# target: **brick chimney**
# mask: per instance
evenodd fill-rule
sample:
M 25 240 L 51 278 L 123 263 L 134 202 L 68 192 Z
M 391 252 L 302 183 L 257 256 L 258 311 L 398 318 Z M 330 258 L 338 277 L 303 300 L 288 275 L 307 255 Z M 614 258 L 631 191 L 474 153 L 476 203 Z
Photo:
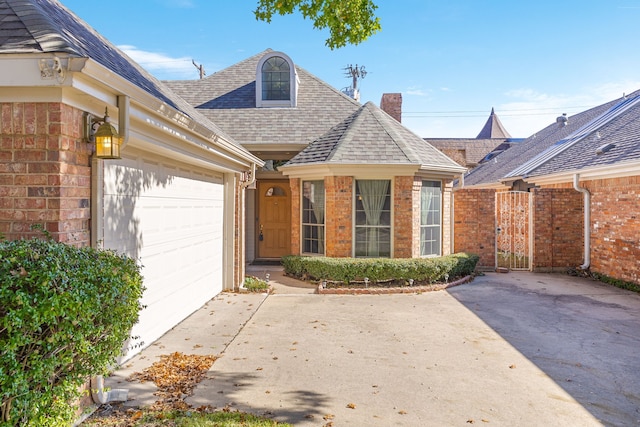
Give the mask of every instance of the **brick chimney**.
M 382 96 L 380 106 L 381 109 L 401 123 L 402 107 L 402 93 L 384 93 Z

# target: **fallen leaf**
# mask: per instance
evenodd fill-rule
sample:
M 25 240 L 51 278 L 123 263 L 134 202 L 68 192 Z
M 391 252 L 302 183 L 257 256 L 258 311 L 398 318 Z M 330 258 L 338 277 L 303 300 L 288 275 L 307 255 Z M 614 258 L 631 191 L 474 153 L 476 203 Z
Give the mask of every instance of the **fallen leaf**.
M 327 414 L 323 416 L 324 421 L 325 420 L 329 420 L 334 419 L 335 415 L 331 414 Z
M 356 405 L 353 403 L 348 403 L 346 406 L 347 408 L 354 409 L 356 408 Z
M 401 410 L 397 413 L 403 415 L 407 414 L 407 412 L 403 410 Z
M 514 369 L 517 367 L 515 366 L 517 365 L 513 364 L 509 366 L 510 369 Z

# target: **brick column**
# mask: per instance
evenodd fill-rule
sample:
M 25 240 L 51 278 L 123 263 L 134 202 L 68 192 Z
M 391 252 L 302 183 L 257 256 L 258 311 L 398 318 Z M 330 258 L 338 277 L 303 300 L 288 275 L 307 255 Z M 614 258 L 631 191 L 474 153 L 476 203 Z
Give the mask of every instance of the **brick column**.
M 415 215 L 414 212 L 420 212 L 419 206 L 421 181 L 411 176 L 399 176 L 394 178 L 393 205 L 393 213 L 394 223 L 393 232 L 394 258 L 410 258 L 414 256 L 419 256 L 419 215 Z M 416 208 L 416 198 L 417 200 L 417 211 Z
M 352 252 L 353 220 L 352 214 L 353 198 L 353 177 L 345 176 L 329 176 L 325 178 L 325 211 L 326 243 L 325 248 L 326 256 L 331 257 L 352 257 Z
M 291 254 L 296 255 L 301 255 L 301 205 L 300 207 L 301 198 L 300 194 L 301 190 L 301 179 L 297 178 L 290 178 L 289 182 L 291 193 Z
M 61 103 L 0 103 L 0 231 L 9 240 L 43 235 L 30 229 L 35 224 L 43 226 L 55 240 L 79 246 L 90 245 L 90 176 L 90 145 L 83 142 L 82 128 L 83 112 Z

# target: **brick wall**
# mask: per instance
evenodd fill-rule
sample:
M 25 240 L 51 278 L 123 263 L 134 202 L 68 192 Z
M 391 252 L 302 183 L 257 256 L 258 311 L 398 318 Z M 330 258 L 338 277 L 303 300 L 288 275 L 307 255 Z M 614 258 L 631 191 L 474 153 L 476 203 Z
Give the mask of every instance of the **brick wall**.
M 495 208 L 495 190 L 487 189 L 461 189 L 454 192 L 454 252 L 468 252 L 481 256 L 478 265 L 479 269 L 491 270 L 495 268 L 495 226 L 494 222 Z
M 301 200 L 301 179 L 297 178 L 290 178 L 289 182 L 291 193 L 291 254 L 297 255 L 301 254 Z
M 640 284 L 640 176 L 622 178 L 581 182 L 591 193 L 591 270 L 618 279 Z
M 394 182 L 393 200 L 394 236 L 394 249 L 393 254 L 394 258 L 409 258 L 419 255 L 419 209 L 421 181 L 417 177 L 415 181 L 413 176 L 404 176 L 402 177 L 395 177 Z M 416 199 L 418 204 L 415 210 L 415 203 Z
M 31 230 L 33 224 L 42 224 L 55 240 L 79 246 L 90 245 L 90 146 L 82 141 L 82 126 L 83 112 L 60 103 L 0 103 L 0 231 L 8 240 L 41 235 Z
M 533 230 L 533 271 L 564 271 L 568 268 L 578 266 L 583 263 L 583 195 L 572 188 L 543 188 L 532 190 L 534 207 Z
M 353 187 L 353 177 L 343 176 L 329 176 L 325 178 L 325 207 L 326 245 L 326 256 L 331 257 L 352 257 L 352 240 L 353 232 L 352 225 Z

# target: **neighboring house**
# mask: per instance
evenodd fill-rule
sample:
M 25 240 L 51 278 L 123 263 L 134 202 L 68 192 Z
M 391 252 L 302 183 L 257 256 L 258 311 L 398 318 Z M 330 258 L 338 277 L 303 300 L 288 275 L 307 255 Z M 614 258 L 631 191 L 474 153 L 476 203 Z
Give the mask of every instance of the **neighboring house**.
M 560 116 L 556 122 L 466 174 L 461 187 L 455 190 L 455 249 L 480 253 L 482 265 L 488 268 L 499 266 L 542 271 L 575 268 L 588 269 L 621 280 L 640 283 L 640 123 L 640 90 L 570 117 Z
M 423 138 L 429 143 L 440 150 L 461 165 L 471 169 L 484 161 L 488 161 L 503 151 L 511 147 L 512 145 L 522 141 L 522 139 L 511 137 L 492 108 L 490 115 L 482 129 L 476 138 Z
M 246 205 L 247 230 L 247 262 L 275 260 L 286 254 L 322 255 L 344 257 L 407 257 L 448 254 L 451 250 L 450 207 L 451 182 L 466 170 L 399 124 L 382 110 L 370 103 L 363 106 L 296 65 L 287 54 L 269 49 L 201 80 L 165 82 L 175 91 L 255 155 L 266 160 L 267 166 L 258 172 L 256 190 L 247 192 Z
M 253 171 L 263 163 L 207 118 L 139 66 L 56 0 L 0 0 L 0 233 L 9 239 L 35 236 L 30 226 L 41 223 L 55 240 L 79 246 L 90 245 L 113 249 L 138 259 L 143 266 L 145 291 L 142 302 L 146 307 L 131 335 L 139 337 L 130 345 L 148 345 L 224 289 L 238 287 L 244 278 L 242 224 L 239 203 Z M 88 114 L 102 118 L 106 107 L 123 140 L 120 159 L 100 160 L 93 153 L 95 144 L 86 143 Z

